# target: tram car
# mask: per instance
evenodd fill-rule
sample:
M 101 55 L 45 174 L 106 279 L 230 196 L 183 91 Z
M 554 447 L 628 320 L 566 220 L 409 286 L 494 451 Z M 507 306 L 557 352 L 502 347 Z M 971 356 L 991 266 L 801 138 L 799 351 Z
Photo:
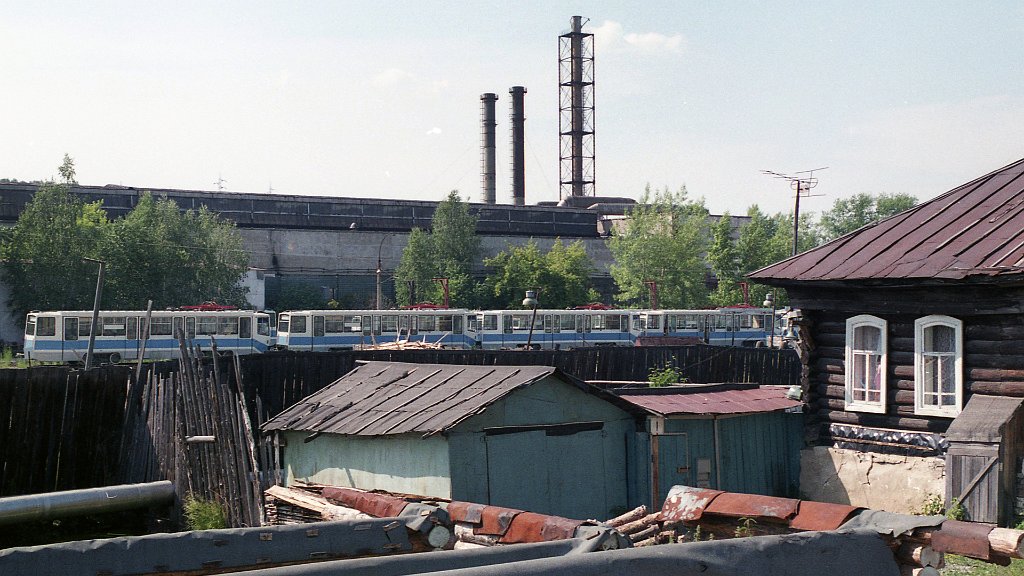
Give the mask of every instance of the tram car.
M 174 310 L 152 311 L 144 355 L 145 359 L 166 359 L 180 357 L 179 335 L 184 335 L 187 345 L 209 351 L 215 339 L 219 352 L 231 352 L 242 355 L 265 352 L 272 344 L 270 317 L 267 313 L 218 307 L 214 310 L 196 306 Z M 33 311 L 26 316 L 24 352 L 26 359 L 44 362 L 83 362 L 87 352 L 92 326 L 93 311 Z M 146 334 L 146 311 L 100 311 L 94 345 L 94 356 L 98 361 L 115 363 L 125 360 L 137 360 L 142 350 L 143 338 Z
M 759 346 L 768 343 L 773 332 L 777 335 L 782 333 L 782 322 L 777 318 L 773 319 L 771 309 L 740 306 L 715 309 L 701 310 L 642 310 L 634 317 L 632 329 L 634 339 L 641 340 L 648 337 L 665 337 L 722 346 Z
M 494 310 L 477 312 L 469 328 L 475 347 L 487 349 L 512 349 L 528 347 L 538 349 L 562 349 L 592 346 L 630 346 L 634 343 L 631 331 L 631 316 L 636 314 L 637 310 L 601 309 L 574 309 L 570 310 L 538 309 L 535 314 L 533 310 Z
M 356 349 L 399 341 L 420 341 L 452 348 L 471 348 L 476 343 L 466 328 L 468 319 L 475 316 L 465 309 L 400 309 L 396 310 L 307 310 L 282 312 L 278 314 L 276 345 L 277 349 L 322 351 Z

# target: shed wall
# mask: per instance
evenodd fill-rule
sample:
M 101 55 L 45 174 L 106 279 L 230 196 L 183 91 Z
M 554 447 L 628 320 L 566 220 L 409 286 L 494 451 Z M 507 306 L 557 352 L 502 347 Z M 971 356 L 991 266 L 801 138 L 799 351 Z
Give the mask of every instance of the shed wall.
M 444 498 L 451 498 L 452 492 L 447 438 L 436 436 L 422 438 L 417 435 L 374 437 L 363 437 L 323 434 L 308 443 L 302 441 L 309 435 L 301 432 L 284 432 L 287 444 L 283 452 L 286 485 L 291 485 L 297 480 L 370 490 L 376 489 Z
M 615 406 L 556 378 L 547 379 L 515 392 L 459 425 L 449 435 L 453 499 L 492 504 L 575 518 L 607 518 L 629 505 L 627 444 L 635 432 L 635 420 L 631 415 Z M 553 428 L 513 430 L 509 427 L 546 425 Z M 560 426 L 586 423 L 590 426 Z

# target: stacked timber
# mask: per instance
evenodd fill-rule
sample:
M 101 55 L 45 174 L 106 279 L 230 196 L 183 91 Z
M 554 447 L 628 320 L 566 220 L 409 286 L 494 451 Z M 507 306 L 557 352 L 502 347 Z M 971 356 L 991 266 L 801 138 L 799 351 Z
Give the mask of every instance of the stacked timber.
M 619 532 L 627 537 L 634 546 L 647 546 L 674 541 L 674 532 L 663 532 L 660 511 L 648 515 L 646 506 L 641 506 L 603 523 L 614 528 Z
M 324 521 L 351 519 L 367 519 L 372 517 L 354 509 L 334 504 L 312 491 L 303 490 L 278 486 L 273 486 L 265 491 L 268 524 L 291 524 Z

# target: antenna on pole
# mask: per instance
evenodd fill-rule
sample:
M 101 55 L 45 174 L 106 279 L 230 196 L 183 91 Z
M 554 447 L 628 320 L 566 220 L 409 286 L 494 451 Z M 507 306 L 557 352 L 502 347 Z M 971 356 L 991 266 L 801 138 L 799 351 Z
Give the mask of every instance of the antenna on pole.
M 218 179 L 213 183 L 217 186 L 217 190 L 220 192 L 224 190 L 224 185 L 227 181 L 222 178 L 220 173 L 218 173 Z
M 795 196 L 793 227 L 793 238 L 792 255 L 796 255 L 799 251 L 798 247 L 799 227 L 799 209 L 801 197 L 811 197 L 810 190 L 818 185 L 818 180 L 814 175 L 814 171 L 820 171 L 828 168 L 827 166 L 808 170 L 795 172 L 791 174 L 787 174 L 766 170 L 760 170 L 763 174 L 789 181 L 792 188 L 796 191 Z

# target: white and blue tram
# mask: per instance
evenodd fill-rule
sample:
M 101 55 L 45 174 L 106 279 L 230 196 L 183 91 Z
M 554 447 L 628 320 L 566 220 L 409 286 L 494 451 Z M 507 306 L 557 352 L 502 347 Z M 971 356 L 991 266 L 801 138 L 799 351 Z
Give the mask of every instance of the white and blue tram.
M 539 309 L 535 313 L 531 310 L 493 310 L 476 312 L 468 330 L 473 338 L 475 347 L 487 349 L 510 349 L 521 348 L 554 349 L 595 346 L 631 346 L 635 342 L 631 330 L 631 316 L 638 314 L 637 310 L 599 309 L 575 309 L 571 310 Z
M 276 347 L 281 349 L 322 351 L 356 349 L 403 340 L 420 341 L 452 348 L 472 348 L 475 342 L 466 329 L 467 319 L 473 316 L 467 309 L 427 309 L 401 310 L 308 310 L 283 312 L 278 315 Z
M 782 333 L 782 322 L 776 317 L 773 321 L 771 309 L 741 306 L 702 310 L 642 310 L 634 317 L 632 331 L 635 339 L 652 336 L 678 338 L 722 346 L 756 346 L 768 343 L 772 331 L 777 335 Z
M 148 335 L 145 346 L 145 359 L 177 358 L 180 354 L 178 336 L 183 334 L 188 345 L 208 352 L 215 339 L 219 352 L 233 352 L 237 354 L 262 353 L 272 345 L 270 317 L 267 313 L 248 310 L 182 310 L 152 311 Z M 82 362 L 85 358 L 92 329 L 92 311 L 59 311 L 41 312 L 33 311 L 26 316 L 24 354 L 27 359 L 45 362 Z M 101 311 L 95 336 L 94 355 L 100 361 L 114 362 L 138 359 L 146 330 L 146 311 Z

